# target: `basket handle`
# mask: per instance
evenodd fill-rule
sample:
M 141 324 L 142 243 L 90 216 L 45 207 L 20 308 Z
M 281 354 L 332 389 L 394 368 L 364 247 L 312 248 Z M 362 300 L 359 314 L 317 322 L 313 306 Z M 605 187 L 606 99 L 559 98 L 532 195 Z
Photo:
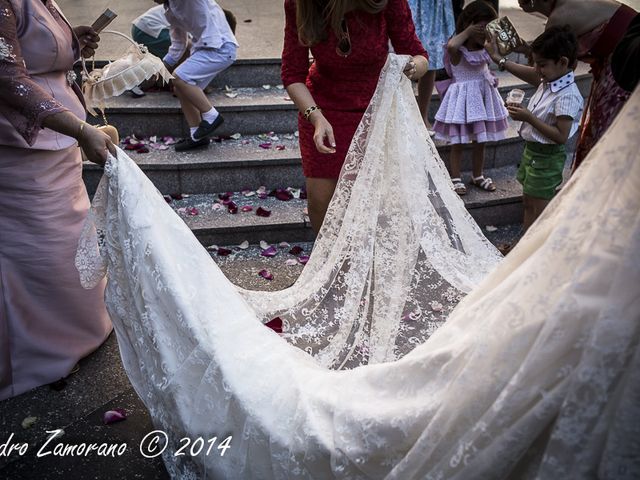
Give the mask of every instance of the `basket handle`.
M 142 53 L 144 53 L 142 50 L 142 46 L 136 42 L 129 36 L 120 32 L 113 30 L 104 30 L 99 33 L 107 33 L 116 35 L 124 38 L 130 42 Z M 86 67 L 86 63 L 85 58 L 81 56 L 82 69 L 87 78 L 89 78 L 89 73 Z

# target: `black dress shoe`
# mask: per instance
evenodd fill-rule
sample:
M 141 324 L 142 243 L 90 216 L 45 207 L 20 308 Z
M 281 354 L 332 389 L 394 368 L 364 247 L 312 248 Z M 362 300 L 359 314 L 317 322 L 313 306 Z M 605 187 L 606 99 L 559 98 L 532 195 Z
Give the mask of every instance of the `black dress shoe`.
M 215 120 L 211 123 L 207 122 L 206 120 L 202 120 L 199 125 L 193 136 L 196 140 L 200 140 L 207 137 L 211 136 L 214 132 L 224 121 L 224 120 L 221 114 L 218 114 Z
M 191 150 L 208 146 L 210 142 L 210 138 L 205 138 L 195 141 L 188 137 L 179 141 L 175 145 L 175 151 L 180 152 Z

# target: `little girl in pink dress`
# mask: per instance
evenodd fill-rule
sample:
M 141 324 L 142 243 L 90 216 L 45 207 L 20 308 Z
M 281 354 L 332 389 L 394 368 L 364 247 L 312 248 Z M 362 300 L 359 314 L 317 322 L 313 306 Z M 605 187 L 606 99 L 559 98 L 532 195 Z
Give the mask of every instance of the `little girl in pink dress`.
M 467 5 L 461 15 L 456 26 L 457 34 L 448 41 L 445 56 L 445 64 L 453 81 L 445 93 L 435 118 L 434 129 L 436 133 L 436 139 L 445 141 L 452 144 L 450 158 L 450 172 L 455 191 L 460 195 L 466 194 L 466 188 L 461 178 L 460 169 L 462 154 L 462 145 L 473 143 L 473 175 L 471 184 L 488 191 L 494 191 L 496 187 L 491 178 L 484 177 L 483 171 L 485 143 L 489 141 L 497 141 L 505 138 L 508 114 L 497 88 L 497 80 L 488 69 L 491 59 L 484 48 L 486 24 L 497 17 L 495 10 L 483 0 L 478 0 Z

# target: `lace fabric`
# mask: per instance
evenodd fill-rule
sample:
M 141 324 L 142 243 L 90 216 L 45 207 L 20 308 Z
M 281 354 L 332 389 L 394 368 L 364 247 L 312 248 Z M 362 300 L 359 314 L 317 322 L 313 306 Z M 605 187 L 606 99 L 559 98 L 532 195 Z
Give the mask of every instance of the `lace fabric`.
M 407 57 L 390 56 L 371 104 L 354 139 L 332 203 L 311 258 L 297 283 L 282 292 L 267 293 L 244 291 L 233 286 L 137 166 L 121 151 L 109 159 L 77 254 L 82 283 L 89 286 L 106 271 L 108 278 L 106 299 L 129 378 L 158 426 L 169 433 L 170 444 L 163 459 L 173 478 L 302 478 L 473 479 L 532 478 L 637 478 L 640 474 L 639 428 L 640 358 L 640 294 L 640 162 L 636 139 L 640 133 L 640 91 L 636 93 L 592 155 L 504 261 L 482 235 L 450 187 L 446 172 L 425 132 L 408 82 L 401 73 Z M 191 438 L 233 435 L 232 445 L 225 455 L 173 456 L 185 434 Z M 286 321 L 282 337 L 261 324 L 277 314 Z

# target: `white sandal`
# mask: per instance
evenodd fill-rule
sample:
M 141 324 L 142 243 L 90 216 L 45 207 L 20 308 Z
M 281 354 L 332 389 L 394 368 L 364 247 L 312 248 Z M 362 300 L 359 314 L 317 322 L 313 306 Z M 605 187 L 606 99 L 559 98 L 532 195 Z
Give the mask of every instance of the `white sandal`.
M 484 177 L 484 175 L 480 175 L 482 176 L 472 178 L 471 184 L 486 191 L 492 192 L 496 190 L 496 186 L 490 177 Z
M 466 194 L 467 192 L 466 186 L 464 184 L 461 179 L 462 178 L 451 178 L 451 180 L 453 184 L 453 188 L 456 193 L 461 196 Z

